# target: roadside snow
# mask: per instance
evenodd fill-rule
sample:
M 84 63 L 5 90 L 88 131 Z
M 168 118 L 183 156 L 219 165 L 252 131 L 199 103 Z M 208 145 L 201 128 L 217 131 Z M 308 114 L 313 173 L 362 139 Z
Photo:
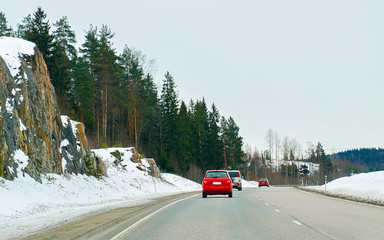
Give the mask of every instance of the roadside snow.
M 68 174 L 62 175 L 48 174 L 42 177 L 42 184 L 37 182 L 26 174 L 12 181 L 5 180 L 0 178 L 0 194 L 1 198 L 0 211 L 0 219 L 1 239 L 22 238 L 46 228 L 75 220 L 82 216 L 117 207 L 137 205 L 150 201 L 154 198 L 189 191 L 201 191 L 201 185 L 176 175 L 164 173 L 162 179 L 152 177 L 148 172 L 139 170 L 145 168 L 146 162 L 142 164 L 131 162 L 132 148 L 111 148 L 109 149 L 98 149 L 92 150 L 95 154 L 103 159 L 106 164 L 108 176 L 100 179 L 83 175 L 72 175 Z M 384 171 L 380 171 L 337 179 L 327 184 L 327 191 L 343 194 L 384 201 Z M 15 150 L 14 159 L 19 165 L 18 172 L 26 166 L 29 160 L 28 156 L 20 150 Z M 244 188 L 257 187 L 259 182 L 242 180 Z M 322 190 L 324 186 L 313 187 Z M 67 144 L 64 139 L 61 145 Z
M 369 200 L 375 200 L 379 201 L 384 202 L 384 171 L 378 171 L 376 172 L 364 173 L 353 175 L 354 176 L 340 178 L 330 182 L 326 186 L 326 191 L 330 193 L 361 198 Z M 307 188 L 318 190 L 325 191 L 325 185 L 320 186 L 312 186 Z
M 245 188 L 251 188 L 258 187 L 258 182 L 256 181 L 249 181 L 242 179 L 242 187 Z
M 0 194 L 1 198 L 0 211 L 0 219 L 1 239 L 20 238 L 32 234 L 45 228 L 54 226 L 68 221 L 72 221 L 81 216 L 110 208 L 142 204 L 154 198 L 184 192 L 201 190 L 202 185 L 172 174 L 163 174 L 163 179 L 155 178 L 145 171 L 138 170 L 140 163 L 133 163 L 130 159 L 132 155 L 131 148 L 113 148 L 109 149 L 94 149 L 95 154 L 103 158 L 107 166 L 108 177 L 100 179 L 83 175 L 64 175 L 48 174 L 42 177 L 42 184 L 37 182 L 26 174 L 12 181 L 5 180 L 0 178 Z M 14 155 L 22 170 L 29 159 L 21 150 L 17 150 Z M 121 162 L 117 164 L 116 159 L 112 153 L 117 151 L 121 153 Z

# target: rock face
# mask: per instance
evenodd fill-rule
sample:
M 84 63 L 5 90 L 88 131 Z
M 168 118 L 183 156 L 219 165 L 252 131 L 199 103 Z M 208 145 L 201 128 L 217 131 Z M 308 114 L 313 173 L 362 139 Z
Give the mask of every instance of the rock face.
M 100 175 L 102 162 L 91 154 L 87 146 L 83 125 L 79 123 L 75 130 L 68 118 L 62 118 L 68 121 L 63 123 L 57 105 L 53 88 L 50 82 L 49 74 L 42 55 L 33 43 L 16 38 L 0 37 L 0 44 L 0 173 L 0 177 L 11 179 L 27 174 L 39 182 L 41 174 L 48 173 L 60 174 L 67 173 Z

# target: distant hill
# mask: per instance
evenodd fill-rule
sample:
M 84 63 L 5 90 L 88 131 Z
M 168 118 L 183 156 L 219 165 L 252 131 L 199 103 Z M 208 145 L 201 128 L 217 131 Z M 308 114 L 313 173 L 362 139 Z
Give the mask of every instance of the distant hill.
M 368 171 L 373 171 L 384 170 L 384 149 L 380 148 L 363 148 L 361 149 L 356 149 L 345 151 L 330 155 L 330 158 L 333 160 L 337 159 L 342 161 L 346 161 L 351 163 L 354 164 L 359 164 L 359 165 L 367 167 Z

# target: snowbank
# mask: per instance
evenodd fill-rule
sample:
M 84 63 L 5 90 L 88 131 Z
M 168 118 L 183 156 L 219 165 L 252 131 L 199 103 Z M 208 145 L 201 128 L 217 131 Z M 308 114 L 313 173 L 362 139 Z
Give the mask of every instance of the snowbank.
M 327 191 L 327 193 L 344 196 L 350 196 L 355 198 L 368 200 L 368 202 L 380 202 L 384 203 L 384 171 L 380 171 L 376 172 L 364 173 L 354 175 L 349 177 L 345 177 L 337 179 L 328 183 L 325 190 L 325 185 L 319 186 L 313 186 L 307 188 L 320 191 Z
M 249 181 L 242 179 L 242 187 L 245 188 L 251 188 L 258 187 L 258 182 L 256 181 Z
M 145 171 L 139 170 L 143 165 L 139 163 L 133 163 L 130 159 L 132 155 L 131 148 L 113 148 L 92 150 L 96 155 L 103 158 L 107 167 L 108 176 L 101 179 L 84 175 L 62 175 L 48 174 L 42 177 L 42 185 L 27 175 L 20 177 L 11 182 L 0 178 L 0 194 L 1 198 L 0 213 L 0 227 L 2 234 L 2 239 L 19 238 L 36 232 L 49 226 L 53 226 L 67 221 L 71 221 L 85 214 L 89 214 L 102 209 L 133 205 L 143 203 L 153 198 L 184 192 L 201 190 L 201 185 L 191 181 L 172 174 L 164 174 L 163 179 L 155 178 Z M 121 159 L 117 159 L 113 154 L 117 155 L 117 151 Z

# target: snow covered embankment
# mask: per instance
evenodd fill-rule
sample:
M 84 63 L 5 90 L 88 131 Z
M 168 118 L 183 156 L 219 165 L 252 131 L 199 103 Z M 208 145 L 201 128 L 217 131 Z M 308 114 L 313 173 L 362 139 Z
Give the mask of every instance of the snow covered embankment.
M 377 172 L 364 173 L 353 175 L 354 176 L 340 178 L 330 182 L 326 184 L 328 185 L 306 187 L 307 189 L 327 194 L 328 195 L 344 198 L 356 201 L 369 203 L 381 205 L 384 205 L 384 171 L 379 171 Z
M 153 177 L 146 171 L 138 170 L 145 168 L 146 162 L 140 163 L 134 163 L 130 160 L 132 153 L 130 148 L 94 149 L 93 151 L 97 156 L 102 157 L 107 166 L 108 177 L 97 179 L 91 176 L 66 174 L 66 175 L 48 174 L 42 177 L 42 185 L 27 175 L 11 181 L 0 179 L 0 194 L 1 198 L 0 213 L 0 227 L 2 234 L 2 239 L 19 238 L 32 234 L 42 229 L 73 220 L 83 215 L 98 211 L 102 209 L 141 204 L 153 198 L 183 192 L 201 190 L 201 185 L 184 178 L 171 174 L 163 174 L 165 180 Z M 120 161 L 113 155 L 116 151 L 120 153 Z

